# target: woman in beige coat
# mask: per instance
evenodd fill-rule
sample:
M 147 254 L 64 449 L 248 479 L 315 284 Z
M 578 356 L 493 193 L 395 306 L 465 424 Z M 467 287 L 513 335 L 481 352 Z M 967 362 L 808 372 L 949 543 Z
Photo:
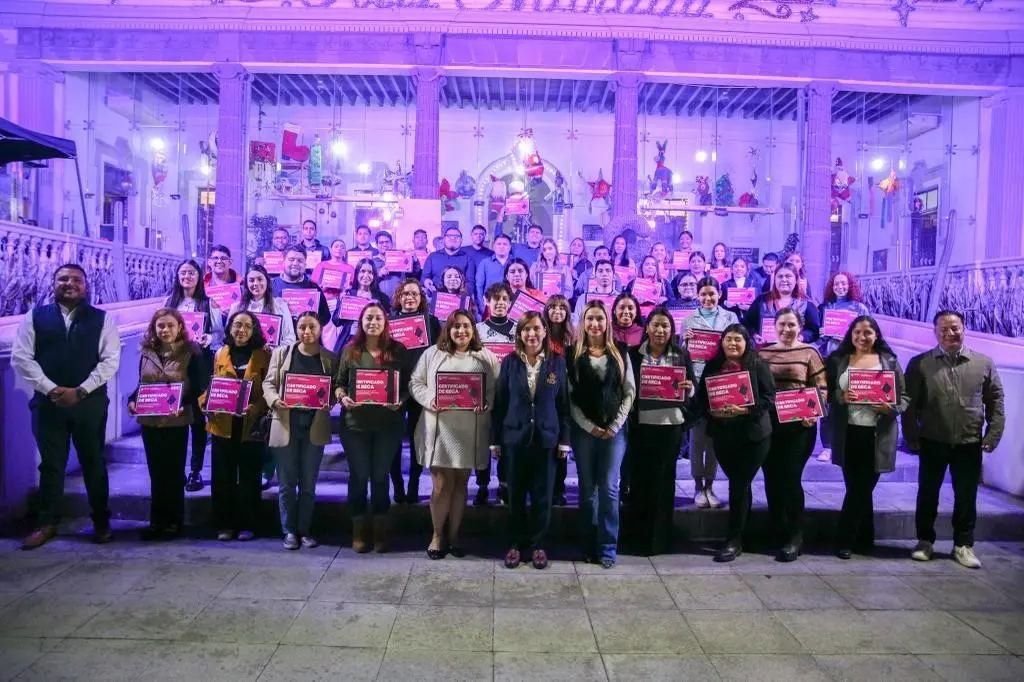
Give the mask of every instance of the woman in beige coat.
M 288 408 L 283 401 L 285 375 L 289 373 L 332 377 L 336 363 L 336 357 L 320 345 L 321 326 L 315 313 L 307 311 L 300 314 L 296 322 L 297 344 L 275 348 L 270 361 L 263 387 L 265 401 L 271 407 L 272 417 L 269 444 L 275 456 L 279 480 L 279 509 L 285 548 L 293 551 L 301 545 L 309 549 L 319 544 L 310 533 L 316 486 L 325 445 L 331 441 L 330 404 L 320 409 Z M 327 401 L 332 400 L 333 392 L 329 386 Z
M 421 465 L 430 470 L 433 488 L 430 501 L 433 535 L 427 553 L 430 559 L 442 559 L 446 553 L 442 545 L 442 532 L 448 523 L 447 551 L 458 558 L 465 555 L 457 541 L 466 500 L 468 479 L 471 471 L 486 468 L 489 452 L 490 411 L 499 367 L 496 356 L 481 345 L 471 314 L 465 310 L 457 310 L 450 315 L 435 345 L 424 352 L 410 377 L 409 392 L 424 409 L 415 431 L 416 450 Z M 438 372 L 482 373 L 484 377 L 484 401 L 476 410 L 438 409 L 436 402 Z

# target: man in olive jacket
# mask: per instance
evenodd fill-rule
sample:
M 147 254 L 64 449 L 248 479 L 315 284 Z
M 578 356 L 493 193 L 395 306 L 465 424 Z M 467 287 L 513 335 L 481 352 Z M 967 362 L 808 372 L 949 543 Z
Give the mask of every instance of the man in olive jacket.
M 942 483 L 948 466 L 951 473 L 954 496 L 953 524 L 954 536 L 954 559 L 967 568 L 981 568 L 981 563 L 973 552 L 977 492 L 982 472 L 982 454 L 996 449 L 1005 428 L 1004 395 L 999 376 L 991 358 L 964 346 L 965 328 L 963 318 L 959 312 L 944 310 L 937 313 L 933 321 L 938 346 L 911 359 L 906 372 L 906 381 L 911 402 L 902 419 L 904 439 L 911 450 L 919 453 L 919 487 L 916 506 L 916 529 L 918 542 L 912 553 L 912 559 L 923 561 L 931 559 L 936 538 L 934 527 Z

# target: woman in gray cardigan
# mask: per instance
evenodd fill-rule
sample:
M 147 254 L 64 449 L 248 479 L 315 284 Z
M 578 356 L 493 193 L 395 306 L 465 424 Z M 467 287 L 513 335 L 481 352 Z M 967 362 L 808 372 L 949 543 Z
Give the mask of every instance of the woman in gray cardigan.
M 836 555 L 843 559 L 850 559 L 854 548 L 870 552 L 874 541 L 873 506 L 873 492 L 881 473 L 894 471 L 898 438 L 897 417 L 909 406 L 909 397 L 897 357 L 885 340 L 874 318 L 864 314 L 855 319 L 838 348 L 829 358 L 827 374 L 833 435 L 832 462 L 842 468 L 846 490 L 836 536 Z M 892 372 L 895 379 L 893 403 L 862 403 L 856 391 L 850 390 L 849 370 L 885 371 Z

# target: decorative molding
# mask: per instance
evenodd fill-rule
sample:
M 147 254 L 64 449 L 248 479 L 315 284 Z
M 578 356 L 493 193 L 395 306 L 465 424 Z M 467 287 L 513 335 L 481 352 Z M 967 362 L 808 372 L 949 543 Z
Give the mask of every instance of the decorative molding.
M 645 68 L 645 63 L 649 54 L 648 44 L 646 40 L 627 38 L 625 39 L 619 39 L 614 41 L 614 51 L 616 66 L 619 71 L 637 71 Z
M 443 44 L 443 34 L 439 33 L 430 33 L 418 32 L 412 34 L 412 40 L 413 50 L 415 57 L 415 65 L 432 66 L 442 64 Z
M 899 22 L 902 27 L 907 28 L 910 14 L 917 10 L 916 5 L 919 0 L 896 0 L 896 2 L 890 9 L 895 12 L 896 12 L 899 18 Z

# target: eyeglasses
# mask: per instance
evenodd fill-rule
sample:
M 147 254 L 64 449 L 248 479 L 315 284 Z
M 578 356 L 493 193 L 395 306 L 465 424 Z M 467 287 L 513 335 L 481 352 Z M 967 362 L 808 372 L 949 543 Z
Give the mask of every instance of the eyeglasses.
M 686 282 L 682 282 L 679 286 L 686 288 L 696 288 L 696 284 L 695 282 L 691 283 Z
M 232 324 L 231 329 L 236 330 L 252 330 L 255 328 L 252 324 L 236 322 Z
M 400 293 L 400 297 L 420 297 L 420 293 L 417 291 L 404 291 Z
M 215 262 L 226 262 L 230 260 L 230 258 L 226 257 L 221 257 L 217 256 L 219 257 L 211 257 L 207 260 L 212 263 Z

